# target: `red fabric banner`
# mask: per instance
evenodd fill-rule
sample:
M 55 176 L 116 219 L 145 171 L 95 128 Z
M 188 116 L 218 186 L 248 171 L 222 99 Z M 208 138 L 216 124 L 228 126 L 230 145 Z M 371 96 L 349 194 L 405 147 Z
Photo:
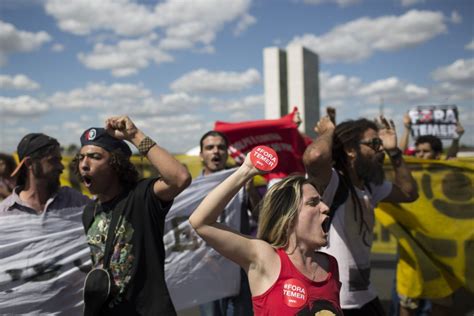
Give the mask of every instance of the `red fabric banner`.
M 260 120 L 240 122 L 234 123 L 218 121 L 215 124 L 214 130 L 224 133 L 228 137 L 230 154 L 235 161 L 240 164 L 248 153 L 257 145 L 264 145 L 273 148 L 278 155 L 279 165 L 270 173 L 263 176 L 268 181 L 274 178 L 282 178 L 294 173 L 304 174 L 305 171 L 302 159 L 303 154 L 307 146 L 312 141 L 308 138 L 300 134 L 293 119 L 296 112 L 296 107 L 293 112 L 279 119 L 269 120 Z

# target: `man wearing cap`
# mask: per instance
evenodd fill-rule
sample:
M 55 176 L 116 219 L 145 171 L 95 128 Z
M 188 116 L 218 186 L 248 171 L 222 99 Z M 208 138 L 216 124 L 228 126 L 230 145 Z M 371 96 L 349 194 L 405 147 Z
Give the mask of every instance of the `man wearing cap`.
M 81 136 L 81 149 L 74 162 L 76 172 L 80 175 L 82 182 L 92 194 L 96 195 L 97 200 L 87 206 L 84 212 L 83 221 L 94 267 L 102 267 L 108 235 L 113 236 L 109 270 L 112 280 L 112 289 L 107 301 L 98 312 L 102 315 L 134 315 L 138 314 L 157 315 L 172 315 L 176 314 L 165 283 L 164 272 L 164 258 L 163 233 L 165 217 L 175 197 L 190 184 L 191 178 L 187 169 L 165 150 L 148 137 L 126 116 L 119 116 L 106 119 L 105 128 L 89 128 Z M 124 140 L 130 141 L 160 174 L 160 178 L 149 178 L 138 180 L 138 173 L 130 161 L 131 152 Z M 114 227 L 113 214 L 118 219 L 111 235 L 109 233 L 109 225 Z
M 83 264 L 89 260 L 86 241 L 83 235 L 81 220 L 83 209 L 89 199 L 72 188 L 60 186 L 59 178 L 64 168 L 61 162 L 60 146 L 56 139 L 40 133 L 32 133 L 23 137 L 18 146 L 17 151 L 20 163 L 11 176 L 18 175 L 17 187 L 13 190 L 12 194 L 0 203 L 0 286 L 0 314 L 17 314 L 30 313 L 34 314 L 67 313 L 77 314 L 81 312 L 82 290 L 85 275 Z

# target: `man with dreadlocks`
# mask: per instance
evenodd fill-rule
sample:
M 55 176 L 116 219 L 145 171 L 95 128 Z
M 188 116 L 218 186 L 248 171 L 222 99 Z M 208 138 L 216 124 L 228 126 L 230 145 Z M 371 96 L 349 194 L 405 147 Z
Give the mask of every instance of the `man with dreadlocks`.
M 307 149 L 303 159 L 310 179 L 320 190 L 324 188 L 323 201 L 331 206 L 328 246 L 323 250 L 337 258 L 342 285 L 340 301 L 345 315 L 385 315 L 384 311 L 370 283 L 370 251 L 373 237 L 374 209 L 378 202 L 414 202 L 418 196 L 416 183 L 404 161 L 400 150 L 397 146 L 397 139 L 393 121 L 389 121 L 381 116 L 376 122 L 363 119 L 345 121 L 335 126 L 328 117 L 323 117 L 314 129 L 319 135 Z M 383 163 L 386 152 L 394 169 L 394 179 L 393 183 L 384 180 Z

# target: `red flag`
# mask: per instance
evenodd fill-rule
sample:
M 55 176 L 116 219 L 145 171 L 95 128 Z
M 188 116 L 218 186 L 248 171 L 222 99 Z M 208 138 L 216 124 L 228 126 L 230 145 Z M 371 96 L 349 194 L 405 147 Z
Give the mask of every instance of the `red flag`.
M 268 146 L 274 149 L 278 155 L 279 163 L 277 167 L 269 174 L 264 175 L 267 181 L 274 178 L 282 178 L 294 173 L 305 173 L 302 157 L 305 150 L 310 141 L 300 134 L 293 119 L 297 109 L 295 108 L 293 112 L 279 119 L 269 120 L 259 120 L 234 123 L 216 121 L 214 130 L 224 133 L 227 137 L 229 141 L 229 148 L 231 156 L 235 159 L 238 164 L 242 163 L 245 155 L 258 145 L 263 145 Z

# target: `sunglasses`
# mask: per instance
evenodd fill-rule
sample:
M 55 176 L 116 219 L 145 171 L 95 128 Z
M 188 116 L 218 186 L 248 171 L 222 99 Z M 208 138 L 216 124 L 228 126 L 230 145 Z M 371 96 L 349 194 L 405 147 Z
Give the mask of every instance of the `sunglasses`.
M 379 151 L 383 143 L 382 139 L 378 138 L 373 138 L 369 140 L 360 141 L 359 144 L 363 144 L 367 146 L 368 146 L 375 151 Z

